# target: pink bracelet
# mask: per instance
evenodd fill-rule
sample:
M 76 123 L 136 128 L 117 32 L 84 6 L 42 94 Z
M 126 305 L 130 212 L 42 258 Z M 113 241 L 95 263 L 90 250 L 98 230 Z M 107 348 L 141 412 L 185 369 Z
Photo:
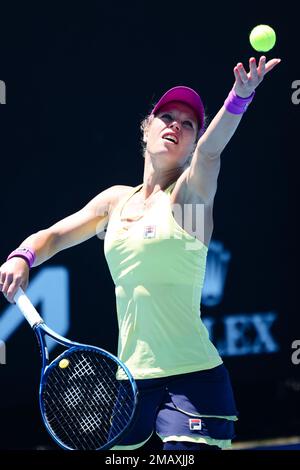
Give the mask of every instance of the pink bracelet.
M 233 114 L 240 114 L 244 113 L 247 109 L 248 106 L 251 102 L 255 94 L 255 90 L 249 97 L 244 98 L 240 97 L 235 93 L 234 89 L 232 89 L 229 94 L 224 103 L 224 106 L 227 111 Z
M 8 260 L 14 257 L 20 257 L 27 261 L 30 269 L 34 263 L 36 257 L 35 253 L 32 249 L 23 247 L 25 248 L 19 248 L 13 251 L 7 258 L 7 260 Z

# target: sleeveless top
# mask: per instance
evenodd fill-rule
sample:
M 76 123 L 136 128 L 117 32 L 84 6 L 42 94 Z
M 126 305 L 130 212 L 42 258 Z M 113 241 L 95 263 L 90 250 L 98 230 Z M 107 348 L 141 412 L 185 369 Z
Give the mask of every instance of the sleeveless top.
M 104 242 L 104 252 L 115 287 L 117 313 L 119 330 L 118 349 L 118 356 L 127 366 L 135 379 L 157 378 L 213 368 L 221 364 L 222 360 L 209 338 L 208 332 L 200 317 L 200 303 L 208 249 L 201 241 L 186 232 L 176 221 L 172 212 L 170 196 L 176 182 L 163 191 L 158 192 L 159 203 L 149 208 L 143 217 L 137 221 L 130 223 L 128 229 L 121 219 L 121 212 L 124 205 L 143 185 L 139 185 L 122 198 L 111 213 Z

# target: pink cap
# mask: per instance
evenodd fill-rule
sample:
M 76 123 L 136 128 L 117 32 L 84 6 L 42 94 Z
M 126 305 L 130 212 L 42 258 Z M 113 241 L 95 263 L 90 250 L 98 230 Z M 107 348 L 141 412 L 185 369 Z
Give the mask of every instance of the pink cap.
M 177 86 L 170 89 L 162 96 L 153 109 L 151 114 L 156 114 L 162 106 L 169 102 L 176 101 L 182 102 L 186 104 L 192 108 L 196 114 L 198 119 L 199 127 L 199 132 L 202 128 L 204 123 L 204 107 L 201 99 L 197 92 L 190 88 L 185 86 Z

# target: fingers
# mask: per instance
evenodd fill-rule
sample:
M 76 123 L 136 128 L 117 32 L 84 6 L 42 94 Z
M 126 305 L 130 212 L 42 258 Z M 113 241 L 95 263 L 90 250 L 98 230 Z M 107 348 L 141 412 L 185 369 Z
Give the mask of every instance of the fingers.
M 281 59 L 272 59 L 266 63 L 266 56 L 261 56 L 259 60 L 258 65 L 256 65 L 256 60 L 254 56 L 249 59 L 249 66 L 250 72 L 248 75 L 242 63 L 240 61 L 234 69 L 234 73 L 237 83 L 240 85 L 246 84 L 247 82 L 251 81 L 251 83 L 256 84 L 260 83 L 263 79 L 265 74 L 272 70 L 273 68 L 281 62 Z
M 237 67 L 234 67 L 234 73 L 236 81 L 238 85 L 243 85 L 243 83 L 239 74 L 238 69 Z
M 265 74 L 265 70 L 266 58 L 265 56 L 261 56 L 259 60 L 258 69 L 257 67 L 258 74 L 261 80 L 263 78 Z
M 5 295 L 4 290 L 4 286 L 5 278 L 4 278 L 0 280 L 0 292 L 3 292 L 3 295 Z
M 14 280 L 10 285 L 7 290 L 6 295 L 7 300 L 11 303 L 15 303 L 14 300 L 14 298 L 19 287 L 20 287 L 22 280 L 22 278 L 18 278 L 18 277 L 14 279 Z
M 258 81 L 259 78 L 258 69 L 256 65 L 256 59 L 253 57 L 252 56 L 249 60 L 250 75 L 252 79 Z
M 277 58 L 276 59 L 272 59 L 266 63 L 265 70 L 265 74 L 269 72 L 277 65 L 281 62 L 281 59 Z
M 19 287 L 22 286 L 25 291 L 28 284 L 29 276 L 29 269 L 27 264 L 21 263 L 21 265 L 17 259 L 13 259 L 1 266 L 0 275 L 0 290 L 8 301 L 14 305 L 14 298 Z
M 3 285 L 2 287 L 2 291 L 6 298 L 10 303 L 13 303 L 14 293 L 15 295 L 14 288 L 14 277 L 13 273 L 12 273 L 5 275 L 5 280 Z
M 0 290 L 2 293 L 4 285 L 5 281 L 5 273 L 0 272 Z
M 237 66 L 241 79 L 243 83 L 247 83 L 249 79 L 250 78 L 254 83 L 260 81 L 263 77 L 265 73 L 265 65 L 266 57 L 261 55 L 258 66 L 256 65 L 256 61 L 255 57 L 251 57 L 249 60 L 250 77 L 246 72 L 242 63 L 239 63 Z
M 13 278 L 13 274 L 6 274 L 5 277 L 2 287 L 2 291 L 5 296 L 6 294 L 8 289 Z
M 282 61 L 278 58 L 272 59 L 266 63 L 266 58 L 265 56 L 261 56 L 259 60 L 258 66 L 256 68 L 256 61 L 254 57 L 249 58 L 249 64 L 250 68 L 251 78 L 255 80 L 256 79 L 262 80 L 265 74 L 269 72 L 271 70 Z
M 234 68 L 236 69 L 238 73 L 242 84 L 245 83 L 247 83 L 248 79 L 248 76 L 246 72 L 242 63 L 238 63 L 236 67 Z

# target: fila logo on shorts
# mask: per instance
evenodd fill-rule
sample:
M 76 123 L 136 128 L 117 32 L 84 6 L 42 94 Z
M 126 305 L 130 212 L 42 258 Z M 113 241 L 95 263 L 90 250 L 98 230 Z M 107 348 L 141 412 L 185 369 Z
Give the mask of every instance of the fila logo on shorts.
M 201 430 L 201 419 L 189 419 L 189 429 L 192 430 Z

